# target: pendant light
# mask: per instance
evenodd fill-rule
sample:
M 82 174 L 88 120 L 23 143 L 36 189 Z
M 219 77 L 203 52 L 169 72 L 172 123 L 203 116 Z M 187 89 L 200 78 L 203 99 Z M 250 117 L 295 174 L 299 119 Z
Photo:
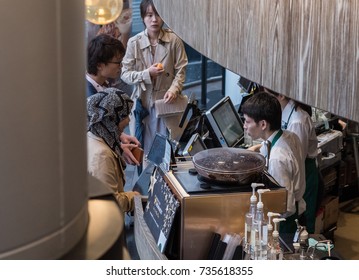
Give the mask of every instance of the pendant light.
M 120 15 L 122 11 L 123 7 L 123 0 L 85 0 L 85 9 L 86 19 L 92 23 L 100 25 L 107 24 L 112 22 L 116 20 Z

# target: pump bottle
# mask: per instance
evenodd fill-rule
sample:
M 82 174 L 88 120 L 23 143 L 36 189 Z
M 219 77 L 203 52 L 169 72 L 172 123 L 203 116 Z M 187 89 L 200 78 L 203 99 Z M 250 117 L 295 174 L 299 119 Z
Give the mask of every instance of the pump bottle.
M 251 234 L 253 222 L 254 218 L 255 218 L 257 201 L 257 197 L 255 193 L 257 187 L 264 186 L 264 184 L 260 183 L 253 183 L 251 184 L 252 190 L 252 194 L 250 198 L 250 205 L 249 212 L 246 213 L 245 218 L 245 243 L 244 250 L 247 255 L 245 256 L 249 256 L 251 251 L 250 244 L 251 246 Z
M 267 213 L 268 221 L 268 247 L 270 248 L 272 247 L 273 239 L 273 226 L 271 222 L 272 217 L 279 217 L 282 215 L 279 213 L 269 212 Z
M 281 247 L 280 248 L 279 236 L 278 225 L 281 221 L 285 221 L 287 219 L 283 218 L 274 218 L 273 220 L 274 226 L 274 230 L 272 235 L 273 241 L 272 246 L 269 250 L 268 257 L 268 259 L 273 260 L 282 260 L 283 258 L 283 251 Z
M 251 259 L 267 259 L 267 251 L 268 233 L 267 224 L 264 218 L 263 210 L 264 206 L 261 195 L 265 192 L 271 191 L 268 189 L 260 189 L 256 191 L 258 192 L 259 200 L 257 204 L 257 208 L 255 218 L 254 217 L 251 233 L 251 245 L 254 249 L 254 252 L 251 252 Z
M 297 230 L 294 235 L 293 242 L 295 243 L 299 243 L 299 247 L 300 259 L 305 260 L 303 259 L 307 259 L 306 250 L 307 252 L 308 244 L 308 233 L 305 226 L 300 225 L 298 219 L 295 219 L 295 221 L 297 225 Z
M 307 255 L 306 254 L 308 247 L 308 233 L 305 226 L 304 225 L 302 231 L 301 231 L 299 236 L 300 252 L 300 259 L 307 259 Z

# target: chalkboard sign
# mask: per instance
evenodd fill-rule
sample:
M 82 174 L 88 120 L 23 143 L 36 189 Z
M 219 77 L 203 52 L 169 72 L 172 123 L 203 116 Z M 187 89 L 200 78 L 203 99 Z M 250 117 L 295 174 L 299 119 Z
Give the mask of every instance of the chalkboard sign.
M 169 187 L 165 181 L 163 177 L 163 172 L 160 167 L 156 167 L 151 177 L 151 181 L 149 189 L 148 198 L 144 213 L 144 218 L 153 236 L 157 243 L 159 249 L 163 254 L 167 242 L 174 219 L 177 210 L 180 204 L 171 191 Z

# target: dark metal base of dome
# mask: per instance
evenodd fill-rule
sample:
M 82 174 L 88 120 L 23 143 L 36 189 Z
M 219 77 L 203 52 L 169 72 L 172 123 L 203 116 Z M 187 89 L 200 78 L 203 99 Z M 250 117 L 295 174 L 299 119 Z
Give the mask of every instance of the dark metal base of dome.
M 206 188 L 204 189 L 213 188 L 232 188 L 236 189 L 240 188 L 241 190 L 250 189 L 251 189 L 250 185 L 248 184 L 241 184 L 240 182 L 236 182 L 228 181 L 229 182 L 220 181 L 213 179 L 206 178 L 200 175 L 197 175 L 197 179 L 202 183 L 201 186 L 201 188 Z

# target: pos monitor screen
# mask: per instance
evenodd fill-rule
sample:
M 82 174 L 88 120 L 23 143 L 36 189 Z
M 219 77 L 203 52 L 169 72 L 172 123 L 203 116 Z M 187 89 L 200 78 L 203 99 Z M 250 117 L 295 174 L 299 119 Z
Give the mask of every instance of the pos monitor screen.
M 208 121 L 209 129 L 219 142 L 220 146 L 225 147 L 234 147 L 242 143 L 244 135 L 243 124 L 238 113 L 235 108 L 229 96 L 226 96 L 205 113 Z

